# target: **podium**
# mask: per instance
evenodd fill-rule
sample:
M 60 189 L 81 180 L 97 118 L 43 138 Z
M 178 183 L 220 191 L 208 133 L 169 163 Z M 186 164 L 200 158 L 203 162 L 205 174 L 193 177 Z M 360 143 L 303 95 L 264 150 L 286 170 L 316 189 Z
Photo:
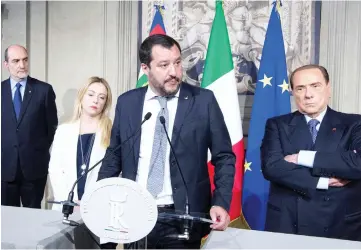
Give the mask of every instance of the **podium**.
M 80 209 L 81 215 L 84 222 L 91 232 L 100 238 L 101 243 L 110 242 L 124 244 L 131 244 L 140 241 L 146 242 L 147 236 L 152 230 L 158 220 L 176 220 L 183 225 L 183 233 L 171 235 L 169 237 L 180 240 L 191 240 L 190 229 L 192 222 L 212 224 L 214 222 L 201 214 L 194 214 L 181 211 L 169 211 L 159 212 L 155 200 L 149 192 L 137 183 L 128 179 L 114 177 L 98 181 L 91 189 L 86 190 L 82 198 Z
M 62 224 L 62 215 L 59 211 L 39 209 L 34 209 L 21 207 L 1 206 L 1 249 L 98 249 L 97 245 L 90 236 L 84 225 L 78 212 L 75 212 L 72 217 L 73 220 L 79 223 L 79 227 L 74 227 Z
M 361 249 L 361 242 L 353 241 L 332 239 L 326 238 L 306 236 L 259 231 L 233 228 L 228 228 L 224 231 L 212 231 L 203 246 L 203 249 Z

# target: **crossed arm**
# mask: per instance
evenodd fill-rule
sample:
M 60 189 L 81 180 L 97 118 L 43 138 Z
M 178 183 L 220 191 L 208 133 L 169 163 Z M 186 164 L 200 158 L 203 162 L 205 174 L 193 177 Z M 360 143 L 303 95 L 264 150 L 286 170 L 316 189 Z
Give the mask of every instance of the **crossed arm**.
M 341 186 L 346 185 L 349 181 L 361 179 L 361 124 L 359 123 L 353 127 L 350 139 L 350 150 L 339 150 L 335 152 L 309 151 L 301 151 L 297 154 L 284 156 L 282 147 L 279 136 L 279 129 L 276 121 L 272 119 L 267 121 L 265 133 L 261 149 L 262 168 L 263 174 L 266 179 L 290 188 L 303 195 L 308 196 L 311 190 L 317 189 L 328 189 L 329 186 Z

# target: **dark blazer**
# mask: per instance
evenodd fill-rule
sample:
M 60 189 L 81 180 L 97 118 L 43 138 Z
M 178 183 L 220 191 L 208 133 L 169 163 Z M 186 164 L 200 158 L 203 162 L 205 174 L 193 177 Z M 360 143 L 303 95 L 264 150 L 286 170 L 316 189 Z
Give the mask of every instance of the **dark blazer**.
M 229 211 L 234 179 L 235 166 L 235 156 L 232 151 L 232 147 L 230 137 L 224 121 L 223 115 L 212 91 L 193 86 L 182 82 L 180 91 L 177 110 L 172 135 L 172 143 L 189 191 L 190 212 L 209 213 L 210 205 L 218 205 Z M 106 155 L 110 153 L 118 144 L 123 142 L 135 132 L 139 127 L 143 118 L 142 113 L 147 86 L 129 91 L 119 97 L 117 102 L 115 120 L 113 125 L 110 146 L 107 151 Z M 141 134 L 140 133 L 123 146 L 121 150 L 116 153 L 116 157 L 110 157 L 103 163 L 99 173 L 99 179 L 110 177 L 115 177 L 122 173 L 122 177 L 135 180 L 137 172 Z M 170 164 L 171 180 L 175 209 L 184 211 L 185 197 L 185 189 L 174 158 L 170 153 Z M 207 157 L 208 147 L 212 152 L 212 163 L 215 167 L 215 183 L 216 187 L 212 199 L 207 163 Z
M 261 149 L 262 159 L 262 171 L 265 178 L 271 182 L 266 221 L 266 230 L 269 231 L 353 240 L 361 240 L 361 115 L 340 113 L 328 108 L 320 126 L 314 147 L 304 114 L 297 112 L 270 119 L 267 121 L 265 133 Z M 310 150 L 317 151 L 314 161 L 313 168 L 309 168 L 284 161 L 284 156 L 297 153 L 301 150 Z M 330 187 L 326 190 L 315 189 L 320 177 L 334 177 L 352 181 L 344 187 Z
M 55 100 L 55 94 L 51 85 L 28 76 L 19 118 L 17 122 L 14 109 L 11 90 L 10 79 L 3 81 L 1 85 L 1 180 L 10 182 L 15 180 L 17 167 L 19 162 L 24 176 L 27 180 L 35 180 L 39 178 L 46 177 L 48 172 L 48 165 L 50 157 L 49 152 L 58 122 Z

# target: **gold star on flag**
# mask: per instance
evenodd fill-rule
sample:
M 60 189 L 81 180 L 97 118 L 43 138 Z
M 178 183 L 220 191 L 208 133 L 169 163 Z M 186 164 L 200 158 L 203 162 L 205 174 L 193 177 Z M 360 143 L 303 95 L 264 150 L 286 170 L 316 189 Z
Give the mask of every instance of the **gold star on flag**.
M 265 77 L 261 80 L 258 81 L 263 82 L 263 86 L 264 88 L 268 85 L 272 86 L 271 81 L 271 79 L 274 77 L 267 77 L 265 73 L 264 76 Z
M 277 86 L 281 88 L 282 88 L 282 93 L 286 92 L 284 91 L 289 91 L 289 84 L 284 80 L 283 79 L 283 84 Z
M 248 171 L 246 170 L 252 171 L 252 169 L 250 167 L 252 163 L 253 162 L 247 162 L 247 161 L 246 159 L 244 166 L 244 172 Z

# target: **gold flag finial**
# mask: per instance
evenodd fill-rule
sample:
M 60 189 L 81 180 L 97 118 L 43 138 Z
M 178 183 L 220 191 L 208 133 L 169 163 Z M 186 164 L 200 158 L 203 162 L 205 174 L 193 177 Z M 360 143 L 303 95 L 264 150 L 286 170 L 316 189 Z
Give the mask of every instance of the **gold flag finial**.
M 165 9 L 164 5 L 156 4 L 154 6 L 160 13 L 162 17 L 163 19 L 164 17 L 164 9 Z
M 276 0 L 276 9 L 280 16 L 281 12 L 280 13 L 281 9 L 282 4 L 280 0 Z

